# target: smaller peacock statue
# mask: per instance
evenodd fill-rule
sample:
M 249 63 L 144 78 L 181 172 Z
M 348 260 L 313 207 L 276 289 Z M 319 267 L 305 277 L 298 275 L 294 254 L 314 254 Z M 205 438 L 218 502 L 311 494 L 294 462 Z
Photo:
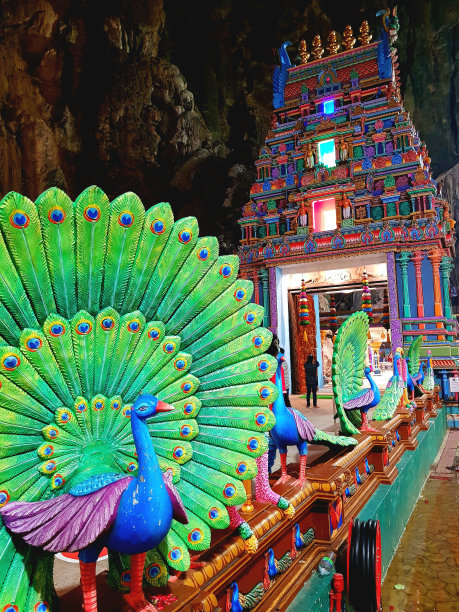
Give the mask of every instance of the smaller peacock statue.
M 376 431 L 368 425 L 368 410 L 378 404 L 381 397 L 380 392 L 370 373 L 370 368 L 365 366 L 367 355 L 367 340 L 369 329 L 369 320 L 366 312 L 358 311 L 349 316 L 341 326 L 336 337 L 333 354 L 332 365 L 332 386 L 337 413 L 340 420 L 341 430 L 344 434 L 353 435 L 363 431 Z M 362 388 L 364 374 L 370 384 L 369 388 Z
M 403 375 L 404 364 L 403 363 L 403 349 L 399 347 L 394 351 L 393 364 L 393 374 L 389 380 L 381 400 L 375 409 L 372 416 L 373 420 L 379 421 L 391 419 L 399 406 L 402 399 L 406 394 L 406 381 Z
M 267 454 L 266 434 L 275 422 L 269 406 L 277 398 L 277 389 L 270 381 L 278 362 L 266 353 L 273 335 L 262 327 L 263 308 L 251 303 L 252 283 L 237 278 L 239 259 L 235 256 L 219 256 L 217 238 L 199 236 L 198 222 L 192 216 L 175 222 L 170 205 L 162 202 L 146 211 L 138 196 L 127 192 L 111 202 L 103 191 L 93 185 L 73 201 L 56 187 L 41 194 L 35 203 L 14 191 L 0 201 L 0 514 L 0 610 L 46 612 L 58 608 L 53 582 L 53 552 L 79 551 L 85 612 L 97 612 L 95 563 L 102 546 L 109 548 L 109 582 L 126 593 L 126 601 L 137 612 L 155 611 L 143 594 L 143 585 L 166 585 L 170 571 L 188 570 L 193 555 L 209 547 L 213 530 L 230 527 L 230 509 L 247 501 L 242 481 L 257 476 L 257 459 Z
M 406 359 L 408 367 L 408 379 L 407 381 L 408 391 L 412 400 L 416 397 L 420 397 L 423 393 L 422 385 L 424 380 L 424 371 L 425 363 L 420 360 L 420 353 L 423 340 L 423 336 L 418 336 L 411 344 L 408 350 L 407 358 Z
M 283 358 L 280 352 L 278 339 L 275 335 L 269 351 L 271 355 L 276 355 L 277 361 L 277 370 L 273 379 L 279 391 L 278 396 L 272 405 L 272 410 L 276 420 L 274 427 L 270 430 L 270 435 L 280 454 L 281 468 L 282 475 L 277 484 L 288 482 L 290 478 L 287 469 L 287 450 L 289 446 L 296 446 L 300 454 L 300 469 L 298 478 L 292 485 L 302 487 L 306 479 L 306 469 L 308 444 L 316 444 L 334 447 L 350 447 L 356 445 L 358 441 L 353 438 L 341 436 L 335 436 L 323 431 L 316 429 L 306 416 L 294 408 L 285 405 L 282 389 L 282 362 Z
M 432 351 L 428 350 L 426 370 L 425 376 L 424 380 L 422 384 L 425 391 L 433 391 L 435 385 L 434 374 L 432 364 L 431 352 Z

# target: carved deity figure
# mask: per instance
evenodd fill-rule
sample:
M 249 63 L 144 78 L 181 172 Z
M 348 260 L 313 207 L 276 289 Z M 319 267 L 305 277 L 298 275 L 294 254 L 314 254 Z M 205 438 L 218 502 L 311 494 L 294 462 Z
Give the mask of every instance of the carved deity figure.
M 342 212 L 342 219 L 350 219 L 352 215 L 352 203 L 345 193 L 343 191 L 342 198 L 340 204 Z
M 339 146 L 339 160 L 344 161 L 348 158 L 349 150 L 348 146 L 343 136 L 340 137 Z
M 308 211 L 305 203 L 303 200 L 300 204 L 296 217 L 297 219 L 297 225 L 301 227 L 308 227 Z
M 305 163 L 308 168 L 313 168 L 315 164 L 314 154 L 312 144 L 308 143 L 305 156 Z

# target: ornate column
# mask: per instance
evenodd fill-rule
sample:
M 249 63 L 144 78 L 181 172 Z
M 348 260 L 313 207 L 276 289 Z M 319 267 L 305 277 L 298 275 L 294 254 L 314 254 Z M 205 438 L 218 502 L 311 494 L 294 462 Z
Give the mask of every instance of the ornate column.
M 264 326 L 269 329 L 270 326 L 270 314 L 269 291 L 269 285 L 268 270 L 265 268 L 259 270 L 259 275 L 262 282 L 263 301 L 264 311 Z
M 271 321 L 271 329 L 277 336 L 278 334 L 277 300 L 276 274 L 276 267 L 269 267 L 269 290 Z
M 412 253 L 408 251 L 404 251 L 399 254 L 397 260 L 400 266 L 401 272 L 401 277 L 403 297 L 403 318 L 411 318 L 411 312 L 409 291 L 408 276 L 408 264 L 412 255 Z M 406 330 L 411 330 L 411 326 L 408 322 L 405 326 Z M 407 336 L 406 339 L 407 342 L 411 342 L 412 338 L 411 336 Z
M 413 255 L 412 258 L 415 268 L 416 285 L 417 307 L 417 317 L 422 318 L 425 316 L 424 307 L 423 289 L 422 282 L 422 262 L 424 258 L 424 253 L 420 251 L 416 251 Z M 419 323 L 419 329 L 425 329 L 425 323 Z
M 259 283 L 258 275 L 258 271 L 257 270 L 253 270 L 252 275 L 252 280 L 254 284 L 254 299 L 255 303 L 260 304 Z
M 441 291 L 440 270 L 440 264 L 442 260 L 442 253 L 440 249 L 436 249 L 429 253 L 429 258 L 432 264 L 434 300 L 434 315 L 437 317 L 444 317 L 443 312 Z M 437 321 L 436 326 L 437 329 L 443 329 L 443 323 Z M 440 334 L 437 340 L 444 341 L 445 339 L 444 335 Z
M 392 349 L 393 351 L 398 347 L 403 347 L 402 326 L 399 318 L 396 275 L 395 268 L 395 258 L 394 253 L 390 252 L 386 254 L 387 267 L 388 289 L 391 338 Z
M 451 272 L 454 268 L 454 264 L 452 258 L 448 256 L 443 256 L 440 265 L 441 280 L 442 284 L 443 293 L 444 315 L 446 319 L 452 319 L 452 310 L 450 294 L 450 276 Z M 453 326 L 450 324 L 445 324 L 448 331 L 452 330 Z M 448 340 L 452 342 L 453 338 L 449 336 Z

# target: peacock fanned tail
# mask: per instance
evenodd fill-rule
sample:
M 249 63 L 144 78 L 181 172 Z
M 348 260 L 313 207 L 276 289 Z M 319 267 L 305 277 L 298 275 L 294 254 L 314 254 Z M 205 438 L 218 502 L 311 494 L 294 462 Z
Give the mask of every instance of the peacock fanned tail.
M 271 332 L 261 327 L 264 309 L 251 303 L 252 283 L 238 278 L 238 257 L 219 256 L 217 239 L 199 236 L 197 220 L 190 217 L 175 222 L 169 203 L 160 203 L 146 211 L 136 194 L 126 193 L 111 202 L 97 186 L 86 189 L 73 203 L 59 188 L 48 189 L 34 203 L 18 193 L 9 193 L 0 203 L 0 336 L 0 507 L 12 500 L 35 501 L 54 498 L 89 480 L 98 487 L 137 471 L 138 464 L 130 426 L 130 407 L 140 393 L 149 393 L 174 406 L 175 411 L 156 415 L 148 425 L 162 471 L 170 470 L 189 517 L 187 526 L 174 521 L 161 546 L 147 554 L 145 581 L 158 587 L 166 583 L 169 569 L 187 570 L 191 551 L 202 551 L 210 545 L 212 528 L 223 529 L 229 526 L 227 507 L 245 502 L 244 480 L 256 476 L 256 459 L 268 449 L 265 434 L 275 423 L 269 407 L 278 394 L 270 380 L 276 369 L 276 360 L 265 353 L 271 342 Z M 28 611 L 53 609 L 56 601 L 52 578 L 52 557 L 11 537 L 2 525 L 0 529 L 0 610 L 9 605 Z M 129 582 L 129 559 L 110 553 L 110 582 L 123 589 Z
M 361 416 L 359 410 L 344 410 L 344 403 L 361 390 L 365 364 L 367 345 L 367 338 L 369 326 L 368 317 L 366 313 L 359 311 L 349 316 L 339 329 L 335 341 L 332 362 L 332 383 L 334 399 L 342 433 L 346 435 L 360 434 L 358 429 L 361 425 Z
M 411 376 L 415 376 L 418 374 L 420 366 L 420 354 L 423 341 L 422 335 L 416 338 L 411 344 L 408 350 L 407 356 L 409 360 L 409 372 Z
M 404 391 L 404 387 L 398 384 L 398 381 L 394 379 L 392 383 L 385 391 L 381 400 L 373 412 L 372 419 L 380 421 L 391 419 L 398 407 L 399 403 Z

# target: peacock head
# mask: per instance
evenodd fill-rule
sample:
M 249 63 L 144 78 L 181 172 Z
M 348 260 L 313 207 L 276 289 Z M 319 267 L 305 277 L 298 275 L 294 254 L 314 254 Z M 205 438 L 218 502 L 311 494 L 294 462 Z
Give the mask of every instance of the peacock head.
M 160 412 L 168 412 L 174 410 L 174 407 L 158 399 L 154 396 L 145 394 L 146 395 L 140 395 L 134 404 L 132 408 L 134 412 L 140 419 L 145 420 Z
M 369 366 L 366 366 L 364 370 L 364 374 L 367 375 L 369 375 L 372 370 L 373 369 Z

